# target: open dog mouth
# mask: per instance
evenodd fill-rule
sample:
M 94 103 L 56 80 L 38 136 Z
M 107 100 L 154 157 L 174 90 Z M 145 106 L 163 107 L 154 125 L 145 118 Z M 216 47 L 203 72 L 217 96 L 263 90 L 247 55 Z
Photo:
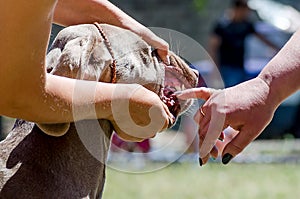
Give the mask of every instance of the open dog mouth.
M 161 98 L 162 101 L 168 106 L 169 110 L 175 118 L 176 117 L 179 115 L 181 108 L 180 104 L 178 99 L 174 93 L 175 92 L 173 88 L 169 87 L 165 87 L 163 90 L 163 94 Z
M 178 91 L 184 90 L 192 87 L 185 78 L 181 69 L 173 66 L 166 66 L 165 69 L 165 80 L 164 87 L 162 92 L 161 99 L 168 107 L 170 111 L 173 115 L 176 118 L 182 111 L 184 109 L 184 105 L 185 101 L 180 100 L 176 97 L 175 92 Z

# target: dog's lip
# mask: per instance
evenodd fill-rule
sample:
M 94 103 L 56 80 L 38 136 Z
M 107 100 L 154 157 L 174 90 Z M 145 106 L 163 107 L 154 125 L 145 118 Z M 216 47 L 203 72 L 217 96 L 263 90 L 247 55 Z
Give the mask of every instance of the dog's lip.
M 167 82 L 173 79 L 173 80 L 177 82 L 178 84 L 176 88 L 176 90 L 182 90 L 190 88 L 194 88 L 193 87 L 185 77 L 184 77 L 182 69 L 179 68 L 171 65 L 167 66 L 166 64 L 165 69 L 165 87 L 171 85 L 166 85 L 166 81 Z M 180 89 L 178 89 L 178 87 L 179 85 Z
M 165 78 L 164 85 L 162 88 L 161 94 L 161 98 L 164 103 L 168 102 L 167 98 L 168 99 L 170 99 L 175 92 L 178 91 L 184 90 L 188 88 L 192 88 L 192 86 L 184 76 L 183 73 L 182 69 L 174 66 L 170 65 L 169 66 L 165 65 Z M 187 100 L 182 100 L 178 99 L 175 97 L 174 105 L 171 105 L 167 103 L 167 105 L 169 109 L 174 116 L 176 119 L 180 113 L 183 109 L 182 108 L 186 101 Z
M 158 49 L 156 49 L 152 51 L 151 54 L 154 59 L 156 59 L 159 64 L 162 64 L 165 69 L 165 78 L 167 78 L 168 74 L 172 74 L 173 77 L 177 79 L 181 82 L 181 84 L 185 86 L 185 89 L 192 88 L 196 86 L 191 84 L 194 84 L 191 82 L 189 82 L 189 80 L 185 78 L 183 74 L 184 74 L 183 70 L 179 67 L 174 66 L 170 64 L 170 65 L 165 64 L 158 55 L 157 50 Z

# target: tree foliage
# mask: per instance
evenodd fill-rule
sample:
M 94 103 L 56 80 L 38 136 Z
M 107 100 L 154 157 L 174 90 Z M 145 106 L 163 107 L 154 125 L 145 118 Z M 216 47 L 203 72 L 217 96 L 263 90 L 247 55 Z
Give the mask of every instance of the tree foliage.
M 203 9 L 207 2 L 207 0 L 193 0 L 193 3 L 197 11 L 201 11 Z

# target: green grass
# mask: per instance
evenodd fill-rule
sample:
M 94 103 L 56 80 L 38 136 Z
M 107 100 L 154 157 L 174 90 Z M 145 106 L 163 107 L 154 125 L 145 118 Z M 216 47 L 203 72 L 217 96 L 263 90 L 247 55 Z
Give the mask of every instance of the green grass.
M 103 198 L 106 199 L 296 199 L 300 198 L 300 165 L 268 164 L 230 164 L 226 166 L 214 163 L 206 165 L 202 168 L 196 165 L 186 164 L 175 164 L 155 172 L 142 174 L 135 174 L 125 173 L 107 168 L 107 178 Z

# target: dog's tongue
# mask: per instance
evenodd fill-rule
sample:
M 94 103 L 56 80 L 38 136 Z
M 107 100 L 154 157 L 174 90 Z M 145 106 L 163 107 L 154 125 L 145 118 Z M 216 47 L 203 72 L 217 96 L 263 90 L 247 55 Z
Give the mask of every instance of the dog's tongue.
M 165 87 L 163 91 L 162 101 L 167 105 L 170 111 L 173 115 L 175 117 L 177 117 L 180 111 L 180 104 L 178 99 L 174 93 L 173 89 L 169 87 Z

